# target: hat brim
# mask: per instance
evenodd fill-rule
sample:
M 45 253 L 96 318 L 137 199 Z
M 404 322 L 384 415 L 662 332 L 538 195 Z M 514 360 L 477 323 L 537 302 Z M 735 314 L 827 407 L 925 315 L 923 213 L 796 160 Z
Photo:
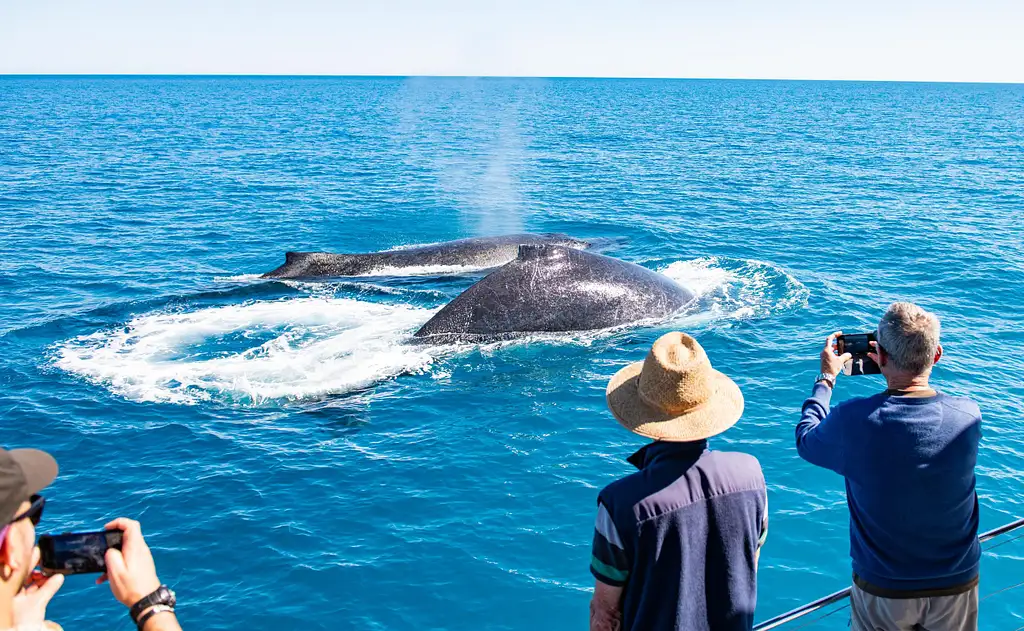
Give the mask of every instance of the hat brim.
M 35 449 L 13 449 L 8 452 L 12 460 L 16 462 L 21 469 L 25 479 L 27 491 L 32 495 L 36 494 L 51 484 L 58 475 L 58 466 L 56 460 L 47 452 Z
M 612 377 L 607 387 L 606 396 L 609 409 L 621 425 L 639 435 L 658 440 L 680 442 L 702 440 L 721 433 L 733 426 L 742 415 L 744 404 L 743 396 L 738 386 L 723 373 L 712 370 L 712 395 L 707 402 L 678 416 L 649 405 L 640 397 L 638 389 L 640 376 L 644 363 L 640 361 L 623 368 Z

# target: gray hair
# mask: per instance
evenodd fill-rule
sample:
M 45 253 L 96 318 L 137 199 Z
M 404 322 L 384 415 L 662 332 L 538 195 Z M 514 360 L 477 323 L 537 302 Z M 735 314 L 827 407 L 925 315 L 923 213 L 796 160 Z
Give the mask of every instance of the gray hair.
M 923 374 L 930 370 L 939 345 L 940 325 L 938 317 L 916 305 L 906 302 L 896 302 L 889 307 L 879 322 L 877 333 L 878 344 L 883 348 L 897 369 L 916 374 Z

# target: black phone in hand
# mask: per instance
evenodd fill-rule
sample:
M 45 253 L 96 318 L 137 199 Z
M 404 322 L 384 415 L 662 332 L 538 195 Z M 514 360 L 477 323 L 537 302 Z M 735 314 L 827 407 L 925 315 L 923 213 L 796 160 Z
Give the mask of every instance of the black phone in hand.
M 102 573 L 106 572 L 105 557 L 108 548 L 121 549 L 123 531 L 119 530 L 106 530 L 97 532 L 67 533 L 55 535 L 43 535 L 39 537 L 38 543 L 41 559 L 40 564 L 44 574 L 77 574 Z
M 875 332 L 861 334 L 840 335 L 836 338 L 837 350 L 839 354 L 849 353 L 853 356 L 844 365 L 843 370 L 844 374 L 855 376 L 881 373 L 879 365 L 866 354 L 875 350 L 869 342 L 877 342 Z

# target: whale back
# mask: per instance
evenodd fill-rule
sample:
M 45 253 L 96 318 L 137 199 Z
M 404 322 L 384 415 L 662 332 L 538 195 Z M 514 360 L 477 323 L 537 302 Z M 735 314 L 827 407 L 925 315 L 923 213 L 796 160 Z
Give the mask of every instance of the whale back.
M 602 329 L 647 319 L 665 317 L 678 311 L 693 299 L 693 294 L 667 277 L 635 264 L 605 256 L 555 245 L 520 245 L 516 259 L 496 270 L 466 290 L 441 310 L 416 333 L 416 337 L 443 338 L 439 341 L 546 331 L 557 332 Z
M 519 245 L 558 245 L 571 248 L 589 248 L 589 242 L 556 233 L 544 234 L 517 234 L 494 237 L 477 237 L 426 245 L 370 253 L 348 254 L 336 254 L 325 252 L 286 252 L 284 265 L 263 275 L 264 278 L 304 278 L 348 276 L 380 273 L 384 271 L 395 272 L 410 268 L 438 266 L 460 268 L 488 269 L 503 265 L 516 258 Z
M 366 264 L 361 259 L 366 255 L 352 254 L 337 254 L 322 252 L 298 252 L 290 251 L 285 253 L 285 263 L 272 271 L 263 274 L 262 278 L 293 278 L 316 277 L 347 276 L 361 273 Z

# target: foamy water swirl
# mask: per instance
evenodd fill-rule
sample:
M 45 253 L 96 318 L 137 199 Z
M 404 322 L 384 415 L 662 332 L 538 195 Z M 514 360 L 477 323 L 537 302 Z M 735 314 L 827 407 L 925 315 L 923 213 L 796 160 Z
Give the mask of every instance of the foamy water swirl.
M 108 387 L 112 392 L 133 400 L 190 404 L 217 398 L 246 403 L 258 403 L 272 399 L 302 399 L 353 391 L 399 374 L 422 370 L 433 360 L 430 347 L 401 343 L 409 334 L 432 314 L 432 310 L 404 305 L 387 305 L 348 299 L 303 298 L 207 308 L 187 313 L 161 313 L 135 317 L 124 326 L 69 340 L 57 349 L 56 366 Z M 231 349 L 220 352 L 202 348 L 230 336 L 238 337 Z
M 588 345 L 623 328 L 569 333 L 540 333 L 509 341 L 437 346 L 415 343 L 410 337 L 437 309 L 359 300 L 339 294 L 366 287 L 351 283 L 288 283 L 306 295 L 302 297 L 209 307 L 187 312 L 155 313 L 137 316 L 122 326 L 71 339 L 55 347 L 55 365 L 132 400 L 191 404 L 214 400 L 232 404 L 257 405 L 271 401 L 303 400 L 353 392 L 403 374 L 427 370 L 437 359 L 483 346 L 491 350 L 534 343 L 564 343 Z M 691 306 L 669 321 L 671 326 L 689 330 L 722 321 L 762 316 L 806 301 L 807 289 L 783 271 L 767 263 L 708 257 L 671 263 L 660 270 L 698 296 Z M 381 294 L 407 299 L 423 291 L 394 288 Z M 645 321 L 633 326 L 659 324 Z

